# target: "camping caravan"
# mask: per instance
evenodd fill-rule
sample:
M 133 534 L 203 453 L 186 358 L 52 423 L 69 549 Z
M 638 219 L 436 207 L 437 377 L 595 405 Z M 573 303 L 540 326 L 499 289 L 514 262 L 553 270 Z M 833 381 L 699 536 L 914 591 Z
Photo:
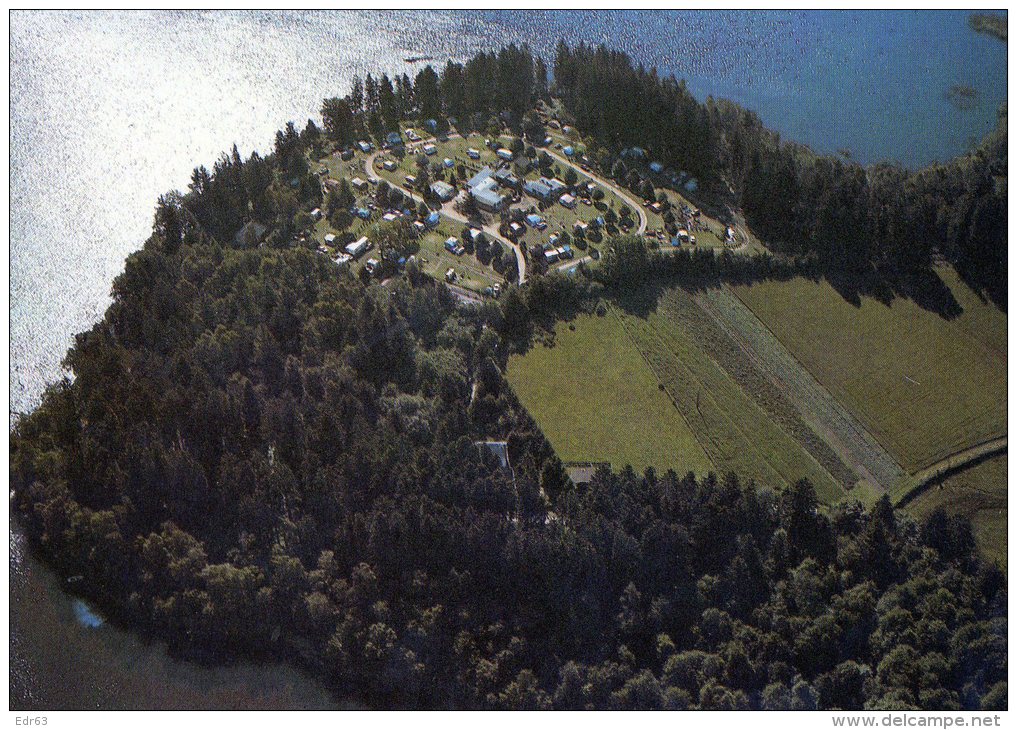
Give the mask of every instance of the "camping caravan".
M 358 258 L 364 254 L 369 249 L 371 245 L 367 237 L 365 236 L 354 242 L 347 245 L 345 251 L 354 258 Z
M 444 247 L 451 253 L 457 256 L 459 256 L 465 253 L 465 249 L 459 242 L 457 238 L 453 237 L 449 237 L 445 242 Z
M 438 197 L 441 201 L 446 202 L 451 200 L 455 197 L 456 189 L 447 183 L 439 180 L 431 184 L 430 189 L 433 194 Z

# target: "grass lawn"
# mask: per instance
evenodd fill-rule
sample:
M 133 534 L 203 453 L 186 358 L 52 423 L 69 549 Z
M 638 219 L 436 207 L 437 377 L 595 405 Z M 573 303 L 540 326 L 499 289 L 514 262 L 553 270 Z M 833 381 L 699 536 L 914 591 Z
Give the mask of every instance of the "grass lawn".
M 505 282 L 502 276 L 490 266 L 485 266 L 474 256 L 467 254 L 457 256 L 444 249 L 444 242 L 451 236 L 461 239 L 462 225 L 443 217 L 437 227 L 419 238 L 420 250 L 417 255 L 424 271 L 440 281 L 444 281 L 444 275 L 448 268 L 455 268 L 458 277 L 456 283 L 460 286 L 481 292 L 487 287 L 500 283 L 504 286 Z
M 923 519 L 937 507 L 941 507 L 949 513 L 967 516 L 971 520 L 977 546 L 984 556 L 995 561 L 1005 570 L 1007 566 L 1007 455 L 1001 455 L 989 459 L 931 485 L 907 505 L 906 509 L 918 519 Z
M 458 173 L 460 165 L 465 166 L 468 179 L 486 165 L 495 168 L 502 162 L 494 152 L 485 147 L 484 142 L 485 138 L 480 135 L 472 135 L 467 138 L 451 138 L 443 142 L 435 140 L 436 153 L 426 157 L 431 165 L 440 164 L 447 157 L 455 162 L 454 170 Z M 405 187 L 405 176 L 418 174 L 417 159 L 423 154 L 422 147 L 418 147 L 400 156 L 385 151 L 377 157 L 373 174 L 392 183 Z M 399 164 L 395 171 L 384 170 L 383 163 L 387 160 L 394 160 Z M 481 156 L 479 160 L 472 160 L 467 153 L 468 148 L 478 149 Z M 464 181 L 458 180 L 460 188 Z M 445 181 L 449 179 L 446 172 Z
M 518 241 L 528 248 L 535 244 L 547 244 L 550 235 L 567 231 L 573 239 L 573 247 L 578 255 L 583 255 L 586 247 L 574 244 L 574 224 L 581 220 L 589 223 L 609 208 L 618 211 L 625 203 L 608 188 L 600 186 L 605 194 L 602 204 L 603 210 L 594 205 L 587 206 L 577 201 L 576 207 L 570 210 L 556 202 L 543 211 L 538 210 L 538 200 L 524 194 L 521 202 L 511 207 L 526 210 L 533 208 L 545 219 L 547 226 L 543 231 L 528 226 Z M 457 172 L 461 164 L 465 167 L 467 176 L 471 177 L 486 165 L 495 169 L 503 163 L 492 151 L 485 147 L 483 135 L 472 135 L 468 138 L 455 138 L 442 142 L 435 142 L 437 153 L 428 159 L 433 163 L 447 158 L 455 160 Z M 378 155 L 372 174 L 391 183 L 404 187 L 406 175 L 417 175 L 417 152 L 400 158 L 390 154 Z M 471 160 L 465 151 L 471 147 L 481 152 L 481 160 Z M 384 170 L 383 165 L 385 160 L 394 160 L 399 164 L 395 170 Z M 592 179 L 587 175 L 576 169 L 580 185 Z M 540 175 L 539 170 L 531 170 L 524 179 L 536 180 Z M 555 167 L 560 170 L 559 177 L 563 177 L 566 167 L 555 161 Z M 504 136 L 499 139 L 506 145 L 511 145 L 511 137 Z M 461 190 L 466 182 L 460 178 L 457 185 Z
M 504 283 L 503 276 L 471 255 L 455 256 L 444 249 L 444 241 L 450 236 L 461 237 L 462 225 L 443 216 L 438 227 L 426 233 L 419 239 L 420 250 L 417 255 L 424 271 L 442 282 L 446 271 L 450 267 L 455 268 L 458 275 L 457 284 L 479 293 L 496 283 Z M 315 170 L 323 166 L 328 169 L 328 177 L 351 180 L 355 177 L 366 178 L 365 163 L 368 156 L 358 151 L 352 160 L 342 161 L 339 155 L 329 155 L 315 162 Z M 380 162 L 385 159 L 396 159 L 390 155 L 377 157 L 378 167 L 369 174 L 405 186 L 403 177 L 416 172 L 415 155 L 410 155 L 403 158 L 397 171 L 391 172 L 382 170 Z M 348 230 L 357 238 L 366 235 L 370 237 L 374 228 L 382 219 L 384 211 L 374 210 L 370 220 L 364 221 L 357 218 Z M 323 218 L 315 224 L 314 237 L 317 243 L 322 244 L 327 233 L 340 233 L 331 227 L 327 220 Z M 356 192 L 358 204 L 366 207 L 375 190 L 372 186 L 366 193 Z M 352 264 L 354 272 L 359 271 L 371 256 L 370 252 Z M 466 149 L 473 143 L 462 140 L 450 140 L 448 144 L 462 143 L 464 158 Z M 328 247 L 333 258 L 339 252 L 339 248 Z M 443 159 L 444 153 L 440 152 L 431 159 Z
M 567 461 L 610 461 L 616 469 L 630 463 L 637 471 L 651 465 L 659 469 L 673 468 L 681 474 L 690 470 L 703 474 L 714 468 L 686 421 L 665 392 L 661 390 L 653 372 L 630 341 L 618 316 L 610 312 L 604 317 L 582 315 L 573 322 L 574 331 L 565 322 L 557 326 L 555 347 L 535 345 L 527 354 L 510 357 L 507 374 L 510 383 L 523 404 L 538 422 L 560 457 Z
M 909 300 L 897 299 L 889 306 L 865 297 L 858 308 L 841 297 L 830 285 L 801 279 L 736 287 L 735 292 L 814 376 L 862 422 L 894 457 L 912 473 L 958 450 L 1006 433 L 1007 372 L 1005 314 L 984 305 L 948 270 L 940 274 L 966 311 L 951 321 L 923 309 Z
M 1006 357 L 1007 349 L 1007 314 L 988 301 L 983 299 L 975 292 L 964 284 L 954 269 L 945 267 L 937 270 L 941 278 L 950 288 L 965 313 L 954 322 L 964 329 L 967 334 L 978 340 L 988 348 Z
M 360 177 L 364 179 L 364 165 L 367 155 L 357 150 L 351 160 L 343 161 L 339 153 L 331 153 L 320 159 L 311 161 L 311 169 L 316 172 L 323 166 L 328 170 L 327 177 L 336 179 Z

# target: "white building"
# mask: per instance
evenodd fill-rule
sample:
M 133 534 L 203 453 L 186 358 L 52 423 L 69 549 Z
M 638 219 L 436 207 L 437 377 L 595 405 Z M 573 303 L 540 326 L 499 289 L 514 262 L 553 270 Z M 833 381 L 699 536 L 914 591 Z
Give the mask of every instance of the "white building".
M 348 244 L 345 248 L 346 252 L 353 258 L 358 258 L 362 255 L 369 249 L 371 245 L 367 237 L 365 235 L 355 242 Z

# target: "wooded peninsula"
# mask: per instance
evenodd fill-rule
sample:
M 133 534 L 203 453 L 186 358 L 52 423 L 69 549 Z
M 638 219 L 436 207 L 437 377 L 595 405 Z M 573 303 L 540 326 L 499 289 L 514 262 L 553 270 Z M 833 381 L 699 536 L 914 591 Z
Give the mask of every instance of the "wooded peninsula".
M 633 64 L 623 52 L 561 43 L 551 64 L 515 45 L 415 75 L 358 79 L 349 94 L 324 100 L 321 123 L 280 130 L 271 153 L 242 159 L 237 150 L 195 170 L 188 191 L 159 198 L 151 235 L 113 283 L 112 304 L 94 328 L 77 336 L 65 362 L 73 377 L 50 386 L 39 409 L 18 421 L 11 438 L 12 503 L 36 550 L 114 620 L 164 641 L 181 657 L 213 663 L 242 657 L 287 659 L 323 681 L 339 695 L 387 708 L 620 709 L 1006 709 L 1007 593 L 1005 573 L 977 551 L 969 520 L 937 509 L 920 521 L 882 497 L 823 504 L 809 478 L 767 484 L 743 474 L 596 466 L 578 486 L 505 377 L 508 358 L 538 345 L 577 314 L 605 316 L 604 302 L 674 285 L 690 289 L 803 277 L 831 282 L 844 295 L 912 300 L 950 316 L 949 294 L 931 287 L 937 265 L 950 264 L 970 288 L 1004 308 L 1007 288 L 1007 143 L 1005 106 L 996 129 L 971 153 L 915 171 L 884 163 L 865 167 L 788 142 L 732 101 L 695 99 L 682 81 Z M 455 135 L 514 141 L 483 152 L 512 160 L 502 211 L 477 209 L 481 187 L 462 188 L 475 170 L 422 162 L 426 184 L 381 180 L 326 184 L 319 160 L 360 161 L 359 142 L 402 163 L 407 124 L 440 140 Z M 427 271 L 420 237 L 433 212 L 474 248 L 443 254 L 455 263 L 476 255 L 474 227 L 498 243 L 499 290 L 470 300 Z M 570 237 L 536 249 L 523 233 L 591 190 L 598 179 L 613 199 L 588 209 L 603 222 L 568 221 Z M 318 242 L 316 224 L 331 226 L 336 246 L 353 245 L 361 209 L 380 260 L 365 268 Z M 564 172 L 571 144 L 577 163 L 558 198 L 518 213 L 509 207 Z M 713 249 L 690 245 L 696 221 L 708 216 L 728 239 Z M 458 213 L 435 180 L 464 195 Z M 555 267 L 577 246 L 584 262 Z M 666 183 L 689 199 L 657 198 Z M 641 231 L 659 227 L 660 246 Z

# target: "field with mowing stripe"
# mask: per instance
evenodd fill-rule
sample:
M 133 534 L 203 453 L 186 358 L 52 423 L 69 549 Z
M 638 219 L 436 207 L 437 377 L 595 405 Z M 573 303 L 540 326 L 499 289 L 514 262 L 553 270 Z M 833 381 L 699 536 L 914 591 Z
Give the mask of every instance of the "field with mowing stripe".
M 783 418 L 782 407 L 771 394 L 753 392 L 763 377 L 747 378 L 744 372 L 733 375 L 714 359 L 719 347 L 704 344 L 708 325 L 687 292 L 665 290 L 651 306 L 633 301 L 612 305 L 605 317 L 579 317 L 572 332 L 567 324 L 558 324 L 555 347 L 536 346 L 523 356 L 515 356 L 509 361 L 508 378 L 520 399 L 541 426 L 562 459 L 569 461 L 610 461 L 615 465 L 702 470 L 711 468 L 720 474 L 731 471 L 775 489 L 804 477 L 810 479 L 823 502 L 834 503 L 846 496 L 838 479 L 816 458 L 845 469 L 827 449 L 823 452 L 801 434 L 808 427 Z M 714 331 L 708 334 L 722 339 L 725 334 Z
M 845 494 L 828 471 L 766 412 L 703 348 L 679 302 L 690 295 L 680 290 L 673 290 L 662 294 L 655 310 L 646 317 L 624 315 L 622 321 L 633 343 L 640 351 L 673 401 L 677 403 L 706 452 L 720 472 L 733 471 L 744 479 L 754 479 L 760 484 L 776 488 L 806 477 L 813 483 L 821 500 L 828 503 L 838 502 Z
M 515 355 L 509 360 L 507 376 L 519 399 L 537 421 L 560 457 L 567 461 L 610 461 L 616 469 L 628 464 L 640 471 L 650 464 L 659 470 L 673 468 L 680 474 L 690 470 L 703 474 L 715 468 L 680 413 L 659 386 L 656 377 L 629 339 L 618 317 L 610 312 L 605 317 L 580 316 L 572 324 L 558 323 L 554 347 L 537 344 L 525 355 Z
M 840 484 L 850 489 L 857 480 L 857 476 L 834 451 L 804 420 L 795 405 L 759 367 L 753 359 L 697 302 L 701 294 L 693 295 L 680 288 L 674 288 L 662 294 L 657 303 L 658 310 L 673 321 L 678 322 L 691 340 L 725 371 L 768 417 L 800 445 Z
M 810 372 L 853 414 L 908 471 L 912 473 L 963 448 L 1006 433 L 1007 372 L 1005 314 L 981 302 L 950 270 L 941 271 L 941 276 L 965 311 L 950 321 L 905 299 L 897 299 L 889 306 L 865 297 L 858 308 L 844 299 L 828 284 L 801 279 L 736 287 L 734 292 L 766 325 Z
M 971 519 L 975 539 L 979 549 L 986 557 L 999 563 L 1003 569 L 1007 569 L 1007 455 L 1001 455 L 990 459 L 951 476 L 939 483 L 935 483 L 906 505 L 906 509 L 918 519 L 923 519 L 937 507 L 942 507 L 947 513 L 964 515 Z

